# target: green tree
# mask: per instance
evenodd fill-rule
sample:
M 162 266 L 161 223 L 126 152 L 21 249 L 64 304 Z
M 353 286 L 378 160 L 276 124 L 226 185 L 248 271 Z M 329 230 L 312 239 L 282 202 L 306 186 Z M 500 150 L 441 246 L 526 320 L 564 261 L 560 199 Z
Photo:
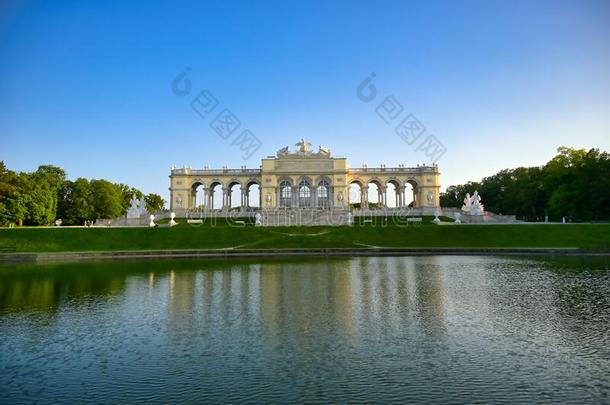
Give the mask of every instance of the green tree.
M 546 215 L 553 219 L 557 220 L 564 216 L 577 220 L 595 220 L 610 219 L 610 158 L 608 154 L 597 149 L 586 150 L 561 147 L 555 157 L 542 167 L 521 167 L 514 169 L 507 169 L 485 178 L 479 183 L 470 183 L 450 187 L 441 196 L 441 206 L 460 207 L 466 192 L 472 193 L 476 188 L 483 197 L 486 210 L 497 213 L 516 215 L 519 219 L 534 220 L 543 220 Z
M 148 211 L 152 213 L 153 212 L 159 211 L 164 209 L 165 204 L 165 200 L 159 195 L 154 193 L 149 193 L 149 194 L 145 196 L 146 207 Z
M 96 219 L 101 218 L 115 218 L 123 215 L 122 196 L 121 187 L 106 180 L 91 180 L 90 184 L 91 194 L 91 198 L 93 209 L 93 215 Z
M 121 206 L 122 208 L 121 215 L 125 214 L 130 206 L 130 202 L 134 195 L 139 200 L 145 195 L 141 191 L 133 187 L 123 184 L 117 184 L 117 186 L 120 190 L 121 194 Z
M 58 218 L 61 218 L 64 225 L 81 225 L 87 220 L 95 220 L 94 209 L 92 202 L 92 197 L 91 188 L 88 180 L 83 178 L 79 178 L 75 181 L 65 181 L 62 187 L 62 198 L 60 201 L 58 209 Z
M 47 225 L 52 223 L 56 217 L 58 202 L 61 197 L 61 193 L 62 185 L 65 180 L 65 170 L 51 165 L 43 165 L 38 167 L 37 171 L 31 174 L 25 173 L 21 173 L 23 184 L 28 184 L 28 187 L 23 187 L 28 190 L 28 215 L 26 215 L 26 221 L 32 225 Z
M 566 216 L 575 220 L 597 220 L 610 218 L 610 156 L 605 152 L 601 152 L 597 149 L 585 150 L 560 147 L 557 155 L 543 167 L 546 175 L 544 182 L 546 191 L 549 195 L 548 208 L 549 215 L 556 218 Z

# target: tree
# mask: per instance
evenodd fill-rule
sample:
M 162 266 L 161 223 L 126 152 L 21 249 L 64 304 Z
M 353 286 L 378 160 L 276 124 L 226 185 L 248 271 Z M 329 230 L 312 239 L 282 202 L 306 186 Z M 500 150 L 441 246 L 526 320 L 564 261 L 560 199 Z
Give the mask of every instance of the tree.
M 549 198 L 548 210 L 550 216 L 557 217 L 567 216 L 576 220 L 591 220 L 608 219 L 610 215 L 610 156 L 605 152 L 601 152 L 597 149 L 583 150 L 562 147 L 558 149 L 558 153 L 544 168 L 546 176 L 544 182 Z
M 88 179 L 78 178 L 75 182 L 65 181 L 62 187 L 62 197 L 59 203 L 58 210 L 58 217 L 61 218 L 63 223 L 67 225 L 81 225 L 87 220 L 94 220 L 95 218 L 91 189 Z
M 8 199 L 13 192 L 14 188 L 10 183 L 11 172 L 9 172 L 5 165 L 3 161 L 0 161 L 0 226 L 8 224 L 11 220 L 9 211 L 7 207 Z
M 26 219 L 31 225 L 47 225 L 52 223 L 56 216 L 58 201 L 61 199 L 60 194 L 65 178 L 65 171 L 58 167 L 50 165 L 40 165 L 36 172 L 30 174 L 21 172 L 20 176 L 27 178 L 29 185 L 29 202 L 28 215 Z
M 145 196 L 146 207 L 149 212 L 155 212 L 164 209 L 165 204 L 165 200 L 160 196 L 157 194 L 153 193 L 149 193 L 149 194 Z
M 121 187 L 106 180 L 91 180 L 90 185 L 93 210 L 93 215 L 96 219 L 101 218 L 115 218 L 121 216 L 123 213 L 122 198 Z
M 546 215 L 556 220 L 566 215 L 575 220 L 593 220 L 610 219 L 610 156 L 605 152 L 601 152 L 597 149 L 586 150 L 560 147 L 556 156 L 542 167 L 521 167 L 514 169 L 506 169 L 483 179 L 481 183 L 470 183 L 450 187 L 441 196 L 441 206 L 460 208 L 466 192 L 472 193 L 476 188 L 483 197 L 486 209 L 492 212 L 515 215 L 520 219 L 533 220 L 543 220 Z
M 101 218 L 114 218 L 124 215 L 128 209 L 131 198 L 135 194 L 138 199 L 143 198 L 143 193 L 135 188 L 122 184 L 114 184 L 106 180 L 88 180 L 84 178 L 79 178 L 74 181 L 66 180 L 66 174 L 64 170 L 58 167 L 50 165 L 41 165 L 35 172 L 29 173 L 23 172 L 17 173 L 7 169 L 4 162 L 0 161 L 0 225 L 6 225 L 12 223 L 31 225 L 51 225 L 56 218 L 61 218 L 63 223 L 67 225 L 73 225 L 82 224 L 86 221 Z M 152 193 L 145 197 L 148 209 L 152 211 L 163 209 L 165 203 L 159 195 Z

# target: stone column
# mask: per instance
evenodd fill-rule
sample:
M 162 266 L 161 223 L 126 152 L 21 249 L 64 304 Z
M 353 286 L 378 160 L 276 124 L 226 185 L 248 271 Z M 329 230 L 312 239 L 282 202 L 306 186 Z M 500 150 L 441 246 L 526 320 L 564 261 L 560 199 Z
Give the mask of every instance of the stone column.
M 402 208 L 404 205 L 403 197 L 404 191 L 404 187 L 400 186 L 396 188 L 396 194 L 397 206 L 398 208 Z
M 278 186 L 275 191 L 276 197 L 276 207 L 274 208 L 280 208 L 282 207 L 281 202 L 281 188 Z M 265 203 L 266 205 L 266 202 Z
M 414 186 L 413 189 L 413 208 L 419 207 L 418 196 L 418 186 Z
M 362 186 L 361 193 L 362 200 L 361 207 L 363 209 L 368 209 L 368 201 L 369 203 L 368 196 L 368 185 L 363 187 Z
M 223 197 L 222 202 L 222 209 L 226 209 L 228 207 L 226 206 L 230 206 L 230 197 L 228 194 L 228 189 L 223 187 L 222 190 Z

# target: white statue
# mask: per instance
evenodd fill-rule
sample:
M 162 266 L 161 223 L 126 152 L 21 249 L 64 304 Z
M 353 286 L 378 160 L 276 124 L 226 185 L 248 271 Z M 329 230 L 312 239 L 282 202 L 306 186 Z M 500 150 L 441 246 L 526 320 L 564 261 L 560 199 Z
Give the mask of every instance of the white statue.
M 461 214 L 459 212 L 455 212 L 454 215 L 454 219 L 455 219 L 454 223 L 459 224 L 461 223 L 460 217 L 461 219 Z
M 134 192 L 130 201 L 130 206 L 127 212 L 127 218 L 139 218 L 140 216 L 139 202 Z
M 279 157 L 287 155 L 289 152 L 289 148 L 287 145 L 286 147 L 282 148 L 277 151 L 277 156 Z
M 481 202 L 481 198 L 476 189 L 472 196 L 468 193 L 464 199 L 464 204 L 461 209 L 464 212 L 469 215 L 484 215 L 484 206 Z
M 260 226 L 262 225 L 261 218 L 262 220 L 262 216 L 261 214 L 257 212 L 255 215 L 255 226 Z
M 469 193 L 467 193 L 463 201 L 464 201 L 464 203 L 461 209 L 463 211 L 467 213 L 471 212 L 470 211 L 471 203 L 471 198 Z
M 353 225 L 353 214 L 350 212 L 348 212 L 346 218 L 347 216 L 347 225 L 349 225 L 349 226 Z
M 149 227 L 154 227 L 157 225 L 154 222 L 155 217 L 156 216 L 151 214 L 149 218 Z
M 143 195 L 139 201 L 138 206 L 141 215 L 149 213 L 147 212 L 145 198 Z
M 481 202 L 481 198 L 476 189 L 472 197 L 470 210 L 470 214 L 473 215 L 483 215 L 484 213 L 484 207 L 482 203 Z
M 139 201 L 134 193 L 130 202 L 130 206 L 127 212 L 127 218 L 139 218 L 144 215 L 148 214 L 146 207 L 145 197 L 143 196 Z
M 177 225 L 177 222 L 174 220 L 176 216 L 177 215 L 173 212 L 170 213 L 170 217 L 169 226 L 171 227 Z
M 132 194 L 132 197 L 130 201 L 130 208 L 138 208 L 138 204 L 139 202 L 135 194 L 136 193 Z
M 330 156 L 330 149 L 322 146 L 323 145 L 319 145 L 319 154 L 325 156 Z

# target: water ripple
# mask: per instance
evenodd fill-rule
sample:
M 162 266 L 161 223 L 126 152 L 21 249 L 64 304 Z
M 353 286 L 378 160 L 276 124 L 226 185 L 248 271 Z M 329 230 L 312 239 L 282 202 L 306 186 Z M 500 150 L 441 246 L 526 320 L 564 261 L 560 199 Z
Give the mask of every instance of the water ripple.
M 583 260 L 546 258 L 448 257 L 400 257 L 241 261 L 155 261 L 23 267 L 3 272 L 0 288 L 0 403 L 66 402 L 131 403 L 209 402 L 213 403 L 308 402 L 404 403 L 529 402 L 604 403 L 610 397 L 610 297 L 610 272 L 607 259 Z

